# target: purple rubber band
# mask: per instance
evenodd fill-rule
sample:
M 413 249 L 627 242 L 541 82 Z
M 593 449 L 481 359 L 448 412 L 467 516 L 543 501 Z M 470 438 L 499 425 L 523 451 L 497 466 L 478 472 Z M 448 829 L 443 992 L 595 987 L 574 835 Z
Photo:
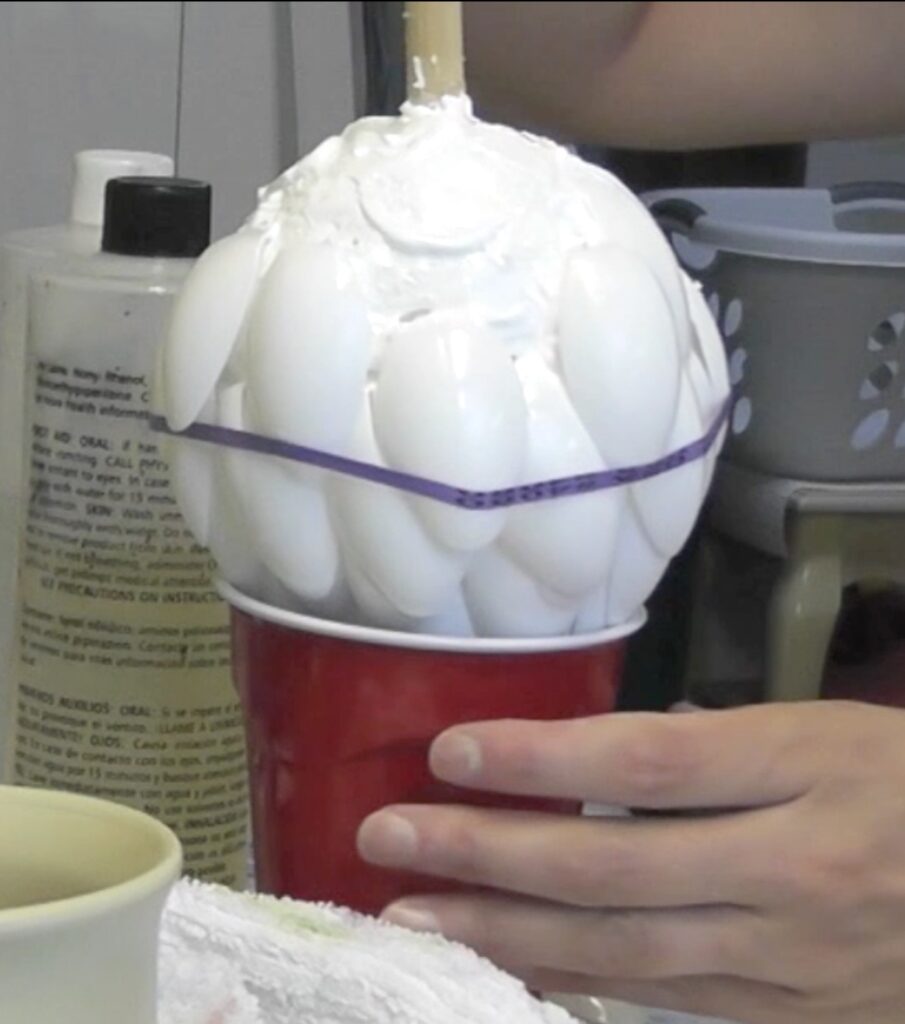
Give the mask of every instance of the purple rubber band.
M 151 429 L 174 437 L 210 443 L 234 449 L 282 458 L 375 483 L 464 509 L 483 510 L 508 507 L 614 488 L 647 480 L 702 458 L 711 450 L 731 411 L 733 400 L 731 395 L 704 436 L 650 463 L 631 467 L 582 474 L 489 491 L 467 490 L 418 476 L 257 434 L 204 423 L 196 423 L 181 431 L 172 431 L 161 416 L 150 416 Z

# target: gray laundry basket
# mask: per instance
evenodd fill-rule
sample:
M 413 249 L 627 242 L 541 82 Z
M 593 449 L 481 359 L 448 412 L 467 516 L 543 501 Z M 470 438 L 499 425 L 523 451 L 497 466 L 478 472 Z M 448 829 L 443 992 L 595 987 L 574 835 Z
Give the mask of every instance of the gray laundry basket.
M 698 189 L 653 193 L 644 199 L 670 238 L 684 268 L 701 283 L 725 339 L 732 381 L 738 395 L 724 457 L 739 465 L 767 475 L 817 482 L 905 481 L 905 184 L 864 183 L 825 189 Z

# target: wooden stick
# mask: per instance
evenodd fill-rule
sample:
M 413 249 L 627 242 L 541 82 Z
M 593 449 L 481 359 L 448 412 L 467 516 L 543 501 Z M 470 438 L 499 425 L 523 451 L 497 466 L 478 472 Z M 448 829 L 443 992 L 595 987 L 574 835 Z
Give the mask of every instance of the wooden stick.
M 435 102 L 445 95 L 460 95 L 465 91 L 462 19 L 462 4 L 458 2 L 406 2 L 405 7 L 408 98 L 411 102 L 425 104 Z

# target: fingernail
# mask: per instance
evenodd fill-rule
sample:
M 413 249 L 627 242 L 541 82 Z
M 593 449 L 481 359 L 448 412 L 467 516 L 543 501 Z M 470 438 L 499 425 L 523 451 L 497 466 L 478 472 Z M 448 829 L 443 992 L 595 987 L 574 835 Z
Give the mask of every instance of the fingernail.
M 414 931 L 438 933 L 441 931 L 438 920 L 434 914 L 426 909 L 416 904 L 401 902 L 389 906 L 381 913 L 381 918 L 391 923 Z
M 451 782 L 467 782 L 474 779 L 480 771 L 482 762 L 480 745 L 472 736 L 459 732 L 452 732 L 440 736 L 433 744 L 430 751 L 430 767 L 435 776 Z
M 362 857 L 368 861 L 383 866 L 403 866 L 412 862 L 417 854 L 418 842 L 417 831 L 411 822 L 395 813 L 389 812 L 379 812 L 368 817 L 360 828 L 358 835 L 358 850 Z

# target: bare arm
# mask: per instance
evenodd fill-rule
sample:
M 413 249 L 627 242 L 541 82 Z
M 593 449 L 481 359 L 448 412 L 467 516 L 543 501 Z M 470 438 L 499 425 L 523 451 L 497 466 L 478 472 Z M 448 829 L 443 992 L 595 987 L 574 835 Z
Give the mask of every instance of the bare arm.
M 905 40 L 905 3 L 670 2 L 646 3 L 521 3 L 480 1 L 465 4 L 469 87 L 488 114 L 568 132 L 572 137 L 630 147 L 689 148 L 905 132 L 905 75 L 901 71 Z

